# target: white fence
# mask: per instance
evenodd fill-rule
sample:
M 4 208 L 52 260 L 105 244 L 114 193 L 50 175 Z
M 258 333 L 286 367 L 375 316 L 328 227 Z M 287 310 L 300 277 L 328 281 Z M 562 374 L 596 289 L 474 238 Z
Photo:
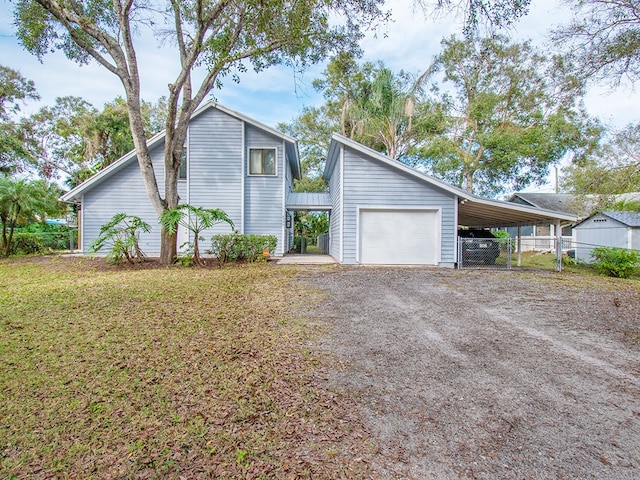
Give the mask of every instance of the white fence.
M 517 253 L 518 249 L 518 245 L 520 245 L 521 252 L 529 252 L 533 251 L 540 252 L 555 252 L 556 246 L 556 236 L 522 236 L 519 243 L 517 237 L 512 240 L 514 246 Z M 565 252 L 572 248 L 573 237 L 569 236 L 563 236 L 562 239 L 563 251 Z

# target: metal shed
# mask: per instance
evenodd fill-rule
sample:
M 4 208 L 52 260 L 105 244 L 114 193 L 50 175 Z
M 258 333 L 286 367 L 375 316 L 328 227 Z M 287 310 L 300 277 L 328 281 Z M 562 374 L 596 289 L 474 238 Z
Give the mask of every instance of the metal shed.
M 606 211 L 594 215 L 586 219 L 574 227 L 576 245 L 576 259 L 588 263 L 592 261 L 591 253 L 594 248 L 601 246 L 640 250 L 640 212 Z

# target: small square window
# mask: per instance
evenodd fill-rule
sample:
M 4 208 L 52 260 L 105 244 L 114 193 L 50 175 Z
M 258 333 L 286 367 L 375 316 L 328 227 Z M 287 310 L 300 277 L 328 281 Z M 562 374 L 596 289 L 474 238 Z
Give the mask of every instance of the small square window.
M 187 178 L 187 148 L 185 147 L 184 146 L 182 156 L 179 169 L 179 177 L 177 177 L 181 180 L 186 180 Z
M 249 154 L 249 175 L 276 175 L 276 149 L 250 149 Z

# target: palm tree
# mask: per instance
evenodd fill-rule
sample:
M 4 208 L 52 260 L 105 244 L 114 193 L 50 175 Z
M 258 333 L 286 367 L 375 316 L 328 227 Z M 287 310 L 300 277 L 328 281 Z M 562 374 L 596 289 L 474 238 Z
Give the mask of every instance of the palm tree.
M 11 245 L 15 229 L 18 224 L 27 222 L 33 219 L 45 220 L 46 215 L 61 212 L 62 209 L 58 200 L 59 192 L 55 186 L 49 185 L 42 180 L 30 181 L 12 179 L 3 175 L 0 179 L 0 222 L 2 226 L 2 248 L 4 256 L 8 256 L 11 250 Z
M 415 103 L 414 92 L 408 76 L 403 72 L 396 76 L 389 68 L 380 68 L 376 73 L 371 84 L 371 97 L 368 102 L 366 116 L 364 120 L 364 131 L 374 147 L 379 146 L 390 158 L 399 159 L 408 155 L 413 139 L 412 123 Z
M 234 226 L 232 221 L 222 209 L 208 209 L 201 207 L 197 207 L 187 204 L 180 204 L 176 208 L 165 211 L 160 219 L 161 225 L 171 234 L 177 232 L 178 226 L 181 225 L 193 234 L 193 264 L 197 266 L 205 265 L 200 256 L 199 249 L 199 241 L 203 239 L 200 235 L 204 230 L 210 228 L 219 223 L 227 223 L 233 230 Z

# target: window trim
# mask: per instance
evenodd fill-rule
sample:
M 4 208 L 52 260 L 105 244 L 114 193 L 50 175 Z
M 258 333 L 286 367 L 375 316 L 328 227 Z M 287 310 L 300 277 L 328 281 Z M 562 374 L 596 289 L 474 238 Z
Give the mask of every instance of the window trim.
M 247 155 L 247 176 L 270 177 L 278 177 L 278 147 L 249 147 Z M 251 152 L 254 150 L 262 150 L 264 151 L 269 150 L 274 151 L 274 173 L 251 173 Z

